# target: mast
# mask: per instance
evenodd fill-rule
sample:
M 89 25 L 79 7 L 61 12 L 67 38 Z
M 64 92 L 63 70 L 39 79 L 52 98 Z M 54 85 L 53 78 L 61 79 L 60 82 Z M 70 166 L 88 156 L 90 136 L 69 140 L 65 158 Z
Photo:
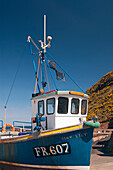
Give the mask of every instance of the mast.
M 45 47 L 42 53 L 41 54 L 42 68 L 41 66 L 42 70 L 42 83 L 41 81 L 42 84 L 42 89 L 41 90 L 43 93 L 44 89 L 45 82 L 44 73 L 44 68 L 45 58 L 44 53 L 46 53 L 46 15 L 44 15 L 44 41 L 43 46 Z
M 49 70 L 55 86 L 56 88 L 57 89 L 55 81 L 50 68 L 46 55 L 46 48 L 50 48 L 51 47 L 50 43 L 51 44 L 52 37 L 50 36 L 47 37 L 47 45 L 46 42 L 46 15 L 44 15 L 44 27 L 43 31 L 44 29 L 43 41 L 39 40 L 38 42 L 42 43 L 41 44 L 41 51 L 29 35 L 27 41 L 30 45 L 30 50 L 31 52 L 33 65 L 35 72 L 36 79 L 35 86 L 34 94 L 36 94 L 36 90 L 38 85 L 39 94 L 44 92 L 44 90 L 46 86 L 46 84 L 48 84 L 48 88 L 50 91 L 49 86 L 49 84 L 47 74 L 47 70 L 46 73 L 46 80 L 45 79 L 45 69 L 46 65 L 48 66 Z M 36 70 L 36 66 L 35 61 L 33 55 L 38 53 L 33 53 L 31 43 L 32 42 L 35 47 L 36 47 L 39 52 L 39 58 L 38 67 Z M 41 87 L 40 89 L 39 82 L 39 68 L 40 66 L 41 78 Z M 47 83 L 46 81 L 47 80 Z
M 46 46 L 46 15 L 44 15 L 44 46 Z M 46 47 L 44 50 L 44 53 L 46 53 Z

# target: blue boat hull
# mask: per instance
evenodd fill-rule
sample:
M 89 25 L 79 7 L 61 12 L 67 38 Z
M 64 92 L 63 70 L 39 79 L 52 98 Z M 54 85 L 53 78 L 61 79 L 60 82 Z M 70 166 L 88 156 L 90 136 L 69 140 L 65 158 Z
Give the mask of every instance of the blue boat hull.
M 90 165 L 90 160 L 92 144 L 93 132 L 93 128 L 87 128 L 85 129 L 80 129 L 72 131 L 64 132 L 66 133 L 62 132 L 56 134 L 46 135 L 28 139 L 20 140 L 9 141 L 1 142 L 0 145 L 0 161 L 1 167 L 4 166 L 9 166 L 22 167 L 41 169 L 71 169 L 88 169 Z

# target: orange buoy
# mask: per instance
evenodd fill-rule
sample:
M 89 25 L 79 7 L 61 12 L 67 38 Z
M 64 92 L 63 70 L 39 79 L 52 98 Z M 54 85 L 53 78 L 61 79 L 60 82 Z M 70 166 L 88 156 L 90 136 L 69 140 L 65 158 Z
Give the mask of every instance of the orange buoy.
M 15 129 L 15 128 L 12 124 L 8 123 L 4 125 L 2 129 L 2 132 L 4 132 L 6 127 L 8 126 L 12 127 L 12 130 L 14 133 Z
M 42 88 L 40 91 L 42 95 L 44 91 L 44 90 Z

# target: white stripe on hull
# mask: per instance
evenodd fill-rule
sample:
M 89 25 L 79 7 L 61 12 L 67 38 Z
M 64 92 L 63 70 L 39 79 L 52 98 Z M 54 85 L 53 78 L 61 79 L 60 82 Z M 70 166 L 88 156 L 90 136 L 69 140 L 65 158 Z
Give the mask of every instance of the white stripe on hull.
M 42 165 L 34 165 L 22 164 L 14 163 L 10 162 L 0 161 L 0 163 L 6 165 L 20 167 L 31 168 L 35 168 L 50 169 L 60 169 L 67 170 L 65 169 L 76 170 L 89 170 L 90 168 L 90 166 L 52 166 L 44 165 L 46 166 Z

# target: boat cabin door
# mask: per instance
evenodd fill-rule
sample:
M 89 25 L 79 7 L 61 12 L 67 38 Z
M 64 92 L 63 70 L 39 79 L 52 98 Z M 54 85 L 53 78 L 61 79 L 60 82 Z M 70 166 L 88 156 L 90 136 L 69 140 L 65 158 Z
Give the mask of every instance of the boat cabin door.
M 42 128 L 40 129 L 45 130 L 54 129 L 55 127 L 55 100 L 56 102 L 55 97 L 50 97 L 48 98 L 48 97 L 43 100 L 38 101 L 38 114 L 41 114 L 43 118 L 44 117 L 45 117 L 45 121 L 41 122 Z
M 38 100 L 38 114 L 41 115 L 43 116 L 41 117 L 45 117 L 45 121 L 41 122 L 41 129 L 43 130 L 47 130 L 47 119 L 45 115 L 45 109 L 44 100 L 40 100 L 39 102 Z

